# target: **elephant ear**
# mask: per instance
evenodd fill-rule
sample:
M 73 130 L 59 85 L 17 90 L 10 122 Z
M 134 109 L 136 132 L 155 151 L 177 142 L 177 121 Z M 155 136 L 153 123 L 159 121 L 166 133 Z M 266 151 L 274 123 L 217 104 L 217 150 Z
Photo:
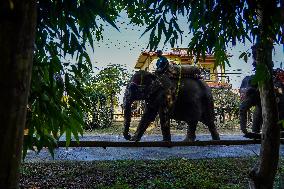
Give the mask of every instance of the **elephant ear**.
M 131 81 L 133 83 L 137 85 L 141 85 L 142 84 L 141 81 L 142 83 L 141 79 L 143 76 L 144 75 L 140 72 L 138 72 L 132 76 Z
M 152 82 L 157 80 L 158 78 L 158 76 L 154 74 L 150 74 L 149 77 L 151 81 Z
M 157 80 L 157 76 L 156 76 L 153 74 L 148 72 L 146 73 L 140 77 L 142 81 L 143 85 L 148 86 L 153 84 L 153 82 Z

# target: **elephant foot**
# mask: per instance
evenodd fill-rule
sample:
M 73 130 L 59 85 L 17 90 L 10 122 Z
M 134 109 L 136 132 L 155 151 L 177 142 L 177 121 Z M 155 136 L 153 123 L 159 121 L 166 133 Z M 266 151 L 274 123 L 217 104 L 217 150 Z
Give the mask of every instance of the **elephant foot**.
M 141 137 L 139 137 L 136 135 L 135 135 L 131 137 L 130 140 L 131 141 L 137 142 L 141 140 Z
M 162 138 L 164 139 L 161 141 L 167 142 L 171 142 L 171 136 L 167 136 Z
M 194 137 L 190 137 L 186 136 L 186 138 L 182 141 L 187 142 L 194 142 L 196 138 L 194 135 Z
M 248 132 L 247 129 L 242 129 L 241 131 L 242 131 L 244 135 L 245 133 L 245 136 Z
M 171 139 L 164 139 L 161 141 L 166 142 L 171 142 Z
M 259 135 L 260 131 L 259 129 L 254 129 L 253 127 L 252 132 L 254 133 L 258 133 Z
M 214 135 L 213 137 L 212 135 L 212 140 L 220 140 L 220 136 L 218 135 Z
M 128 133 L 123 133 L 123 135 L 126 140 L 130 140 L 131 139 L 131 135 Z
M 251 139 L 261 139 L 261 134 L 259 133 L 247 132 L 249 133 L 246 133 L 243 137 Z

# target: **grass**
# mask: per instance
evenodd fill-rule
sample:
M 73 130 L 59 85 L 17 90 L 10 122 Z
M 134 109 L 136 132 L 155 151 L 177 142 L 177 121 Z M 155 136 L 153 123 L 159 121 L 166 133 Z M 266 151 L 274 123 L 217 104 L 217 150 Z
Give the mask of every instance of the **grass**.
M 221 158 L 217 159 L 210 159 L 192 160 L 180 159 L 136 161 L 132 160 L 114 161 L 106 161 L 76 162 L 68 161 L 45 163 L 24 163 L 22 168 L 20 184 L 21 188 L 87 188 L 110 189 L 177 189 L 181 188 L 196 189 L 240 189 L 248 187 L 248 175 L 249 171 L 256 162 L 256 158 Z M 275 188 L 283 188 L 284 168 L 283 160 L 281 160 L 275 183 Z
M 225 123 L 216 123 L 216 125 L 217 129 L 220 134 L 242 134 L 239 128 L 239 125 L 238 120 L 231 120 L 233 121 L 228 121 Z M 115 123 L 114 121 L 112 127 L 105 128 L 95 129 L 91 131 L 85 131 L 85 134 L 106 134 L 121 135 L 123 131 L 123 122 L 121 121 L 116 121 Z M 186 133 L 187 125 L 178 125 L 174 122 L 172 122 L 171 125 L 171 133 L 177 135 L 185 135 Z M 161 134 L 161 132 L 159 124 L 152 123 L 148 128 L 145 133 L 146 134 Z M 204 125 L 202 123 L 198 123 L 198 124 L 196 132 L 198 134 L 210 134 L 208 128 Z M 137 126 L 139 122 L 139 120 L 133 120 L 131 123 L 130 131 L 133 133 L 136 129 Z

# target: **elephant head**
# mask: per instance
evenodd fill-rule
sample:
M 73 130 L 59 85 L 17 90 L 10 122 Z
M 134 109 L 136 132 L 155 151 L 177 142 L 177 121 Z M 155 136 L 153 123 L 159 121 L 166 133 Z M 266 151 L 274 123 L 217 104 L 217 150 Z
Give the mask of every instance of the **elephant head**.
M 139 100 L 146 100 L 147 104 L 147 100 L 154 97 L 156 92 L 160 90 L 162 86 L 158 78 L 155 74 L 141 70 L 137 72 L 131 77 L 131 78 L 127 86 L 125 91 L 123 100 L 124 118 L 124 130 L 123 135 L 126 140 L 130 140 L 131 138 L 130 133 L 129 135 L 129 130 L 131 119 L 131 106 L 134 101 Z M 152 111 L 149 111 L 151 115 L 142 115 L 145 117 L 144 121 L 140 122 L 140 127 L 138 128 L 145 128 L 144 124 L 145 125 L 147 125 L 149 121 L 151 122 L 156 117 L 158 110 L 156 105 L 156 107 L 152 106 L 149 106 L 145 105 L 148 110 L 152 108 Z

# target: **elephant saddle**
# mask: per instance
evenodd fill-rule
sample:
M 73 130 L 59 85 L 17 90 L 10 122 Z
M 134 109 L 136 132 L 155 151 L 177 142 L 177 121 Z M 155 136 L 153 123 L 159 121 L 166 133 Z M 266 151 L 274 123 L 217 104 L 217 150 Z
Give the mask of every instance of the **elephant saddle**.
M 276 88 L 282 88 L 284 85 L 284 70 L 283 70 L 279 68 L 275 69 L 277 70 L 274 70 L 273 76 L 274 74 L 274 84 Z
M 201 72 L 201 71 L 198 67 L 189 65 L 179 65 L 170 63 L 168 67 L 168 72 L 171 78 L 189 78 L 202 79 Z

